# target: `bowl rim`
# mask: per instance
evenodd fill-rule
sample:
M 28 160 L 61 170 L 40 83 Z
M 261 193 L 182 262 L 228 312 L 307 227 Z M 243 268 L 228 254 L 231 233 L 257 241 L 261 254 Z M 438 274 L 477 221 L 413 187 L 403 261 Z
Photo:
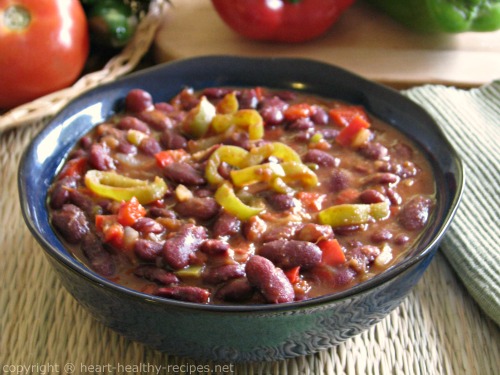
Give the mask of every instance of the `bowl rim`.
M 433 256 L 433 249 L 438 245 L 449 226 L 458 208 L 464 190 L 465 180 L 463 162 L 439 126 L 426 110 L 397 91 L 382 84 L 364 78 L 341 67 L 307 58 L 287 57 L 250 57 L 226 55 L 211 55 L 199 57 L 184 58 L 146 68 L 92 89 L 73 99 L 59 111 L 31 141 L 23 153 L 19 164 L 18 175 L 18 190 L 23 218 L 31 233 L 47 254 L 66 268 L 91 282 L 94 286 L 103 287 L 126 297 L 168 306 L 202 311 L 242 313 L 270 313 L 302 309 L 328 305 L 372 290 L 389 281 L 429 256 Z M 160 71 L 171 69 L 187 63 L 204 65 L 222 60 L 237 64 L 269 61 L 275 64 L 306 64 L 323 68 L 344 76 L 354 81 L 405 98 L 427 121 L 432 123 L 441 140 L 446 146 L 455 168 L 456 191 L 451 198 L 448 209 L 440 220 L 439 229 L 426 246 L 416 254 L 401 261 L 379 274 L 346 290 L 291 303 L 273 304 L 238 305 L 224 304 L 218 305 L 187 302 L 150 295 L 122 286 L 99 275 L 69 253 L 65 254 L 40 233 L 33 211 L 26 198 L 29 187 L 26 180 L 30 173 L 27 169 L 29 159 L 36 147 L 50 130 L 62 124 L 65 113 L 83 99 L 110 88 L 140 79 L 145 76 L 154 75 Z M 61 241 L 57 238 L 61 247 L 65 248 Z M 44 201 L 45 212 L 47 206 Z

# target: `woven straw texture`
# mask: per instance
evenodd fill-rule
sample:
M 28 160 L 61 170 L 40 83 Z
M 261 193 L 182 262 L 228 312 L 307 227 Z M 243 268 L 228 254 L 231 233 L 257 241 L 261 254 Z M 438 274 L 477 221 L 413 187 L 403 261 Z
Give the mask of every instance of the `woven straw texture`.
M 17 107 L 0 116 L 0 131 L 15 127 L 26 125 L 45 117 L 55 114 L 66 104 L 72 99 L 84 92 L 103 83 L 109 82 L 133 70 L 138 64 L 150 47 L 157 30 L 168 8 L 168 4 L 167 0 L 152 0 L 149 7 L 148 13 L 142 18 L 132 39 L 119 54 L 110 59 L 102 69 L 85 75 L 72 85 L 72 86 L 47 95 L 30 102 Z
M 320 374 L 465 374 L 497 375 L 500 368 L 500 329 L 481 309 L 456 275 L 445 257 L 439 252 L 419 283 L 399 307 L 383 320 L 364 333 L 338 346 L 314 355 L 269 363 L 229 364 L 224 368 L 214 363 L 202 363 L 157 352 L 142 345 L 125 339 L 95 321 L 63 288 L 52 271 L 41 249 L 31 236 L 22 219 L 17 194 L 17 168 L 23 149 L 48 119 L 42 119 L 30 125 L 0 133 L 0 171 L 3 184 L 0 199 L 0 286 L 0 373 L 40 374 L 44 373 L 107 374 L 137 373 L 142 374 Z

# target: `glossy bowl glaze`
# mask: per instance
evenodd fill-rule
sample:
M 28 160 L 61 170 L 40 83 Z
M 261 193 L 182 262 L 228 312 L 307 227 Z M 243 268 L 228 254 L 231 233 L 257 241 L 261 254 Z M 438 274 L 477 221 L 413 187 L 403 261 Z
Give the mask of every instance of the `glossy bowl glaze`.
M 63 284 L 72 295 L 100 321 L 122 335 L 173 355 L 228 362 L 275 360 L 313 353 L 340 343 L 365 330 L 382 319 L 401 302 L 420 278 L 434 255 L 459 203 L 463 185 L 462 163 L 434 121 L 423 109 L 399 93 L 333 66 L 309 60 L 293 59 L 248 58 L 224 56 L 209 56 L 173 62 L 148 69 L 85 93 L 67 106 L 35 137 L 23 156 L 18 178 L 21 207 L 28 227 L 45 252 Z M 264 86 L 272 88 L 297 90 L 362 105 L 370 112 L 405 133 L 419 145 L 431 162 L 437 185 L 436 206 L 426 231 L 419 242 L 402 261 L 379 276 L 341 293 L 288 304 L 274 305 L 228 306 L 203 305 L 159 298 L 128 289 L 113 283 L 94 273 L 72 256 L 65 248 L 50 226 L 46 204 L 47 191 L 61 163 L 77 141 L 95 125 L 122 108 L 125 95 L 132 88 L 141 88 L 150 92 L 156 102 L 168 100 L 187 85 L 197 89 L 213 86 Z

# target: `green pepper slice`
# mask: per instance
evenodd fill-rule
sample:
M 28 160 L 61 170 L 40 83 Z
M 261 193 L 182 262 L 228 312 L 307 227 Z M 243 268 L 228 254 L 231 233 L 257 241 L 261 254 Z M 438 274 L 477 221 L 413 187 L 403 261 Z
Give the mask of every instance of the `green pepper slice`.
M 283 168 L 285 172 L 285 177 L 282 179 L 287 183 L 291 183 L 295 181 L 300 181 L 304 186 L 313 187 L 318 186 L 318 180 L 317 176 L 307 165 L 300 163 L 291 161 L 293 162 L 285 162 L 280 164 Z
M 210 184 L 216 185 L 220 184 L 225 181 L 223 177 L 219 174 L 218 169 L 222 162 L 228 163 L 229 165 L 240 168 L 244 167 L 248 155 L 248 151 L 240 147 L 236 146 L 227 145 L 223 145 L 215 150 L 211 155 L 208 160 L 205 170 L 205 176 L 207 180 Z
M 240 187 L 260 182 L 271 181 L 277 177 L 283 177 L 286 175 L 284 169 L 280 164 L 272 163 L 261 164 L 255 165 L 238 170 L 234 170 L 230 172 L 232 182 L 235 186 Z
M 258 147 L 251 149 L 248 161 L 248 165 L 252 165 L 259 164 L 263 161 L 271 157 L 275 157 L 279 159 L 284 162 L 295 162 L 300 163 L 301 159 L 299 155 L 290 147 L 283 143 L 279 142 L 270 142 Z
M 225 210 L 229 213 L 235 216 L 239 219 L 243 221 L 247 220 L 254 216 L 259 214 L 264 208 L 258 207 L 254 207 L 247 205 L 240 200 L 236 195 L 233 188 L 230 184 L 225 183 L 220 185 L 215 194 L 215 199 L 218 204 Z
M 116 201 L 128 201 L 135 196 L 141 204 L 147 204 L 162 198 L 168 190 L 168 188 L 164 180 L 157 175 L 153 181 L 141 180 L 128 177 L 119 174 L 113 171 L 109 171 L 89 170 L 85 175 L 85 185 L 94 193 L 99 196 L 112 199 Z
M 390 216 L 390 211 L 389 202 L 379 202 L 381 203 L 367 204 L 346 204 L 334 205 L 319 212 L 318 217 L 320 224 L 324 224 L 336 227 L 365 224 L 373 220 L 382 220 Z
M 204 96 L 202 96 L 197 106 L 190 110 L 188 114 L 182 124 L 182 130 L 188 135 L 194 138 L 200 138 L 204 136 L 207 132 L 209 128 L 210 124 L 212 120 L 216 114 L 216 109 L 214 105 Z

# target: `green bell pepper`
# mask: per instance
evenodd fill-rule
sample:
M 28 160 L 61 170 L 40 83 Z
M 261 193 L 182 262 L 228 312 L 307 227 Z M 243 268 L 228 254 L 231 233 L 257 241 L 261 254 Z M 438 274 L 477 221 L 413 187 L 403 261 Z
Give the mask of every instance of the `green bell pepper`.
M 469 31 L 482 32 L 492 31 L 500 29 L 500 0 L 364 0 L 380 9 L 399 22 L 412 29 L 421 32 L 434 33 L 441 32 L 456 33 Z

